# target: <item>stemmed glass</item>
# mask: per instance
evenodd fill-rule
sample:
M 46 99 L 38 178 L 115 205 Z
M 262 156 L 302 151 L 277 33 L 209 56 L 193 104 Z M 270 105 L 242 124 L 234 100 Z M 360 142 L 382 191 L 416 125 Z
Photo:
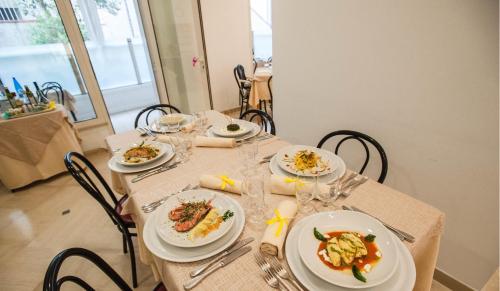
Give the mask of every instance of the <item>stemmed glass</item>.
M 332 205 L 333 207 L 333 203 L 339 195 L 341 191 L 341 183 L 339 173 L 336 173 L 334 182 L 330 183 L 330 188 L 328 192 L 321 192 L 321 190 L 319 186 L 318 178 L 316 175 L 315 196 L 315 197 L 322 201 L 321 206 L 323 210 L 328 210 Z

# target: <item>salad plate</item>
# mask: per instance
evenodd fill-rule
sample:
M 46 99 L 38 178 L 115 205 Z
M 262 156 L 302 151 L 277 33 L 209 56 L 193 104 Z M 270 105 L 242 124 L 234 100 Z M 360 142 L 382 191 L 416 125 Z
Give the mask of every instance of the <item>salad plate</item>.
M 237 210 L 236 206 L 224 195 L 203 189 L 182 192 L 168 200 L 157 210 L 158 214 L 155 223 L 156 230 L 160 238 L 170 245 L 185 248 L 199 247 L 213 242 L 219 239 L 229 231 L 235 220 L 233 216 Z
M 297 222 L 289 232 L 285 245 L 285 257 L 292 273 L 303 286 L 310 290 L 327 291 L 347 291 L 352 289 L 332 284 L 322 279 L 309 270 L 297 254 L 299 250 L 298 241 L 303 228 L 309 219 L 318 216 L 325 215 L 322 213 L 318 213 L 305 218 Z M 370 288 L 371 291 L 392 291 L 413 290 L 416 278 L 416 271 L 413 259 L 407 247 L 401 242 L 391 233 L 388 234 L 392 236 L 395 243 L 399 259 L 395 272 L 388 280 L 381 284 Z

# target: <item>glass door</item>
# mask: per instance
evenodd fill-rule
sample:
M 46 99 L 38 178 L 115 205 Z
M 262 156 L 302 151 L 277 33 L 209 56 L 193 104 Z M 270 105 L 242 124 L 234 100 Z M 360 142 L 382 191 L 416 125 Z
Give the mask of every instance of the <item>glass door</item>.
M 149 10 L 162 72 L 170 104 L 179 108 L 182 112 L 189 113 L 211 109 L 212 105 L 207 66 L 198 2 L 194 0 L 148 0 Z
M 14 79 L 22 85 L 27 85 L 35 93 L 34 81 L 41 87 L 45 82 L 57 82 L 75 98 L 71 100 L 66 100 L 65 104 L 69 107 L 71 101 L 73 108 L 71 118 L 78 122 L 82 122 L 96 119 L 97 115 L 93 102 L 89 95 L 85 81 L 82 75 L 74 54 L 54 0 L 26 1 L 14 1 L 0 1 L 0 78 L 11 91 L 15 91 Z M 0 104 L 5 105 L 6 100 L 0 100 Z
M 122 132 L 133 128 L 134 120 L 138 112 L 149 105 L 158 104 L 159 100 L 153 75 L 152 68 L 141 23 L 136 0 L 70 0 L 75 15 L 96 77 L 104 99 L 109 116 L 115 132 Z

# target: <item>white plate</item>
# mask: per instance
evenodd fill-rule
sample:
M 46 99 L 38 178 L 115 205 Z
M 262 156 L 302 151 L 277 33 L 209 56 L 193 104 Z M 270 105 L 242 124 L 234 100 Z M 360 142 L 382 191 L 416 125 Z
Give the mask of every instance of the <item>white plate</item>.
M 298 242 L 302 228 L 306 224 L 307 220 L 317 216 L 325 215 L 322 212 L 305 218 L 296 223 L 288 234 L 285 247 L 285 256 L 290 269 L 297 279 L 301 282 L 303 286 L 310 290 L 325 291 L 347 291 L 351 289 L 333 285 L 321 279 L 308 270 L 298 255 Z M 416 278 L 416 271 L 414 262 L 410 253 L 403 243 L 396 238 L 391 232 L 390 234 L 394 239 L 399 255 L 399 261 L 398 266 L 394 274 L 390 279 L 383 283 L 370 289 L 370 291 L 409 291 L 413 289 Z
M 158 214 L 155 223 L 156 230 L 159 236 L 166 242 L 174 246 L 187 248 L 203 246 L 212 242 L 220 238 L 228 232 L 233 224 L 234 220 L 234 216 L 225 221 L 220 224 L 219 228 L 211 232 L 206 236 L 202 238 L 198 238 L 191 240 L 189 238 L 190 231 L 186 232 L 178 232 L 174 229 L 175 221 L 170 220 L 168 216 L 170 211 L 181 205 L 181 201 L 207 201 L 212 200 L 212 206 L 218 210 L 219 215 L 223 215 L 228 209 L 235 214 L 236 208 L 229 200 L 226 196 L 206 189 L 202 189 L 200 190 L 192 190 L 183 192 L 168 200 L 157 210 Z
M 169 128 L 169 126 L 165 125 L 160 125 L 158 121 L 159 120 L 156 120 L 148 126 L 149 128 L 152 132 L 161 134 L 164 133 L 174 133 L 179 132 L 183 125 L 185 125 L 193 121 L 193 116 L 191 115 L 174 113 L 183 116 L 184 117 L 183 121 L 180 124 L 180 128 L 174 130 L 174 129 Z
M 291 165 L 293 165 L 293 159 L 295 155 L 298 151 L 307 150 L 315 152 L 327 165 L 327 169 L 326 169 L 319 173 L 319 176 L 327 175 L 333 173 L 336 169 L 336 163 L 334 163 L 336 155 L 329 151 L 310 146 L 302 145 L 292 145 L 283 148 L 279 150 L 275 156 L 276 156 L 278 164 L 283 170 L 292 174 L 305 177 L 315 177 L 317 174 L 312 173 L 311 170 L 299 171 L 294 169 Z M 287 159 L 292 161 L 287 162 L 285 158 L 285 154 L 289 157 Z
M 227 197 L 235 207 L 236 211 L 233 217 L 235 220 L 233 226 L 228 233 L 218 240 L 210 244 L 201 247 L 193 248 L 180 248 L 166 243 L 156 234 L 155 225 L 156 216 L 159 212 L 155 211 L 150 215 L 145 224 L 143 231 L 143 239 L 147 248 L 156 256 L 162 259 L 173 262 L 192 262 L 202 260 L 213 256 L 221 252 L 235 242 L 243 231 L 245 223 L 245 214 L 238 202 L 231 198 Z
M 186 117 L 184 114 L 174 113 L 170 114 L 164 115 L 158 118 L 160 125 L 165 125 L 167 126 L 172 125 L 181 124 L 185 121 Z M 165 120 L 168 118 L 177 118 L 180 120 L 178 121 L 171 121 Z
M 237 131 L 231 131 L 227 130 L 227 125 L 229 124 L 222 124 L 214 125 L 211 129 L 214 134 L 218 136 L 225 137 L 239 137 L 244 135 L 250 132 L 253 128 L 248 126 L 248 122 L 247 122 L 243 120 L 233 120 L 233 123 L 238 124 L 241 128 Z
M 250 129 L 250 131 L 242 136 L 236 137 L 236 140 L 245 140 L 253 137 L 257 135 L 262 131 L 261 127 L 257 124 L 252 122 L 250 122 L 243 120 L 238 120 L 238 123 L 240 123 L 245 127 Z M 215 126 L 216 127 L 220 127 L 227 123 L 219 123 L 221 124 L 216 124 L 211 128 L 207 131 L 207 136 L 214 137 L 223 137 L 218 135 L 213 132 Z
M 333 161 L 336 165 L 336 169 L 335 172 L 322 176 L 318 177 L 318 181 L 321 183 L 329 183 L 334 181 L 338 178 L 343 176 L 346 171 L 346 166 L 344 162 L 340 157 L 335 155 L 335 160 Z M 283 170 L 278 164 L 276 155 L 271 158 L 269 165 L 270 170 L 274 174 L 284 176 L 292 176 L 291 174 Z M 314 177 L 301 177 L 300 179 L 306 181 L 315 182 Z
M 136 167 L 151 163 L 159 159 L 165 154 L 168 149 L 168 148 L 165 144 L 156 142 L 151 142 L 153 143 L 145 143 L 145 145 L 149 145 L 151 146 L 159 149 L 158 155 L 155 157 L 149 160 L 147 160 L 137 163 L 126 162 L 123 157 L 123 154 L 130 149 L 139 145 L 135 144 L 123 150 L 121 150 L 115 154 L 116 159 L 116 162 L 124 166 L 135 167 Z
M 336 285 L 344 287 L 357 289 L 373 287 L 381 284 L 391 278 L 395 271 L 398 263 L 398 254 L 395 242 L 385 227 L 377 220 L 365 214 L 359 212 L 339 210 L 341 211 L 324 212 L 320 215 L 309 218 L 305 223 L 302 229 L 298 243 L 300 257 L 309 270 L 322 279 Z M 383 254 L 381 258 L 369 273 L 363 273 L 367 280 L 365 283 L 358 280 L 354 277 L 350 271 L 340 271 L 332 270 L 327 266 L 318 258 L 317 251 L 320 241 L 315 238 L 313 234 L 314 226 L 322 233 L 333 231 L 353 231 L 358 232 L 364 235 L 372 234 L 376 235 L 376 241 L 379 251 Z
M 175 154 L 174 148 L 169 144 L 162 144 L 165 148 L 165 154 L 160 158 L 150 163 L 144 164 L 134 167 L 126 166 L 122 165 L 117 161 L 122 158 L 120 154 L 115 155 L 108 161 L 108 165 L 109 169 L 115 172 L 120 173 L 135 173 L 148 170 L 154 168 L 163 164 L 171 160 Z

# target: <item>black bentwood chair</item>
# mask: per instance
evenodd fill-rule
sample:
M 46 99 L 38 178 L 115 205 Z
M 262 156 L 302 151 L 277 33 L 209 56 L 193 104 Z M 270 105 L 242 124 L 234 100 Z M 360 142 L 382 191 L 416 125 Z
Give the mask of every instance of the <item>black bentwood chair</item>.
M 268 133 L 275 135 L 276 133 L 275 125 L 273 120 L 271 116 L 265 112 L 259 110 L 253 109 L 251 109 L 246 111 L 240 115 L 240 119 L 242 119 L 259 124 L 262 129 L 263 130 Z
M 375 147 L 378 152 L 380 156 L 382 165 L 381 168 L 381 172 L 377 182 L 383 183 L 386 177 L 388 169 L 388 162 L 386 154 L 383 148 L 376 140 L 369 136 L 363 133 L 355 131 L 349 130 L 340 130 L 329 133 L 321 139 L 317 146 L 320 149 L 327 140 L 336 136 L 344 136 L 337 144 L 335 148 L 335 154 L 338 154 L 339 149 L 342 144 L 343 143 L 348 140 L 356 140 L 361 143 L 365 150 L 365 160 L 359 172 L 362 175 L 365 170 L 370 158 L 370 152 L 366 142 L 371 143 Z
M 139 112 L 135 119 L 134 124 L 134 128 L 137 128 L 142 115 L 145 114 L 145 124 L 149 126 L 149 118 L 152 112 L 158 112 L 159 114 L 164 115 L 175 113 L 182 113 L 179 109 L 172 105 L 166 104 L 156 104 L 158 105 L 154 105 L 147 107 Z
M 76 152 L 70 152 L 65 155 L 64 161 L 68 171 L 79 184 L 95 199 L 99 202 L 118 229 L 122 234 L 123 249 L 124 253 L 127 253 L 127 246 L 130 251 L 130 256 L 132 272 L 132 279 L 134 288 L 137 287 L 137 278 L 134 247 L 132 241 L 132 236 L 137 236 L 137 233 L 130 233 L 129 229 L 136 227 L 130 215 L 121 215 L 123 204 L 128 197 L 126 194 L 119 201 L 115 196 L 111 189 L 107 183 L 91 162 L 82 155 Z M 84 169 L 86 166 L 97 179 L 98 185 L 94 182 Z M 100 189 L 97 185 L 101 186 L 108 195 L 112 202 L 113 203 L 108 202 Z
M 270 76 L 270 78 L 268 80 L 267 84 L 270 96 L 270 107 L 272 111 L 273 109 L 273 95 L 271 86 L 272 84 L 272 76 Z
M 101 257 L 89 250 L 82 248 L 70 248 L 60 252 L 60 253 L 55 256 L 49 265 L 44 278 L 43 291 L 59 291 L 63 283 L 68 282 L 72 282 L 75 284 L 88 291 L 94 291 L 95 289 L 82 279 L 72 275 L 63 276 L 62 278 L 58 279 L 58 275 L 64 261 L 68 258 L 74 256 L 78 256 L 90 261 L 105 273 L 115 284 L 120 289 L 126 291 L 132 291 L 132 290 L 116 271 L 105 261 Z M 152 291 L 162 291 L 166 290 L 163 284 L 161 283 Z
M 240 116 L 243 112 L 243 110 L 248 110 L 249 108 L 249 100 L 250 92 L 252 84 L 250 80 L 247 79 L 244 68 L 243 66 L 239 64 L 233 69 L 233 73 L 238 87 L 240 99 L 241 106 L 240 111 Z

